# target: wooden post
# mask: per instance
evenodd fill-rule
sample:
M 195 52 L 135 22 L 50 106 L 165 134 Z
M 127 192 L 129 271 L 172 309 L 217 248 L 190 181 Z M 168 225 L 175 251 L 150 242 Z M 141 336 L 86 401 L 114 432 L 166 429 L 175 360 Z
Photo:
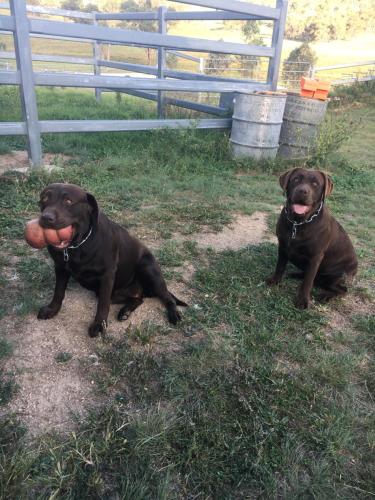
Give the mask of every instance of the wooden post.
M 27 15 L 25 0 L 10 0 L 10 10 L 14 19 L 15 29 L 13 34 L 16 58 L 17 68 L 20 75 L 20 94 L 23 118 L 26 126 L 28 141 L 28 154 L 31 167 L 40 167 L 42 164 L 42 156 L 40 126 L 38 119 L 38 114 L 33 72 L 31 48 L 29 32 L 29 23 Z
M 165 49 L 163 46 L 158 49 L 158 67 L 157 78 L 164 78 L 165 62 L 166 62 Z M 164 7 L 158 7 L 158 15 L 159 33 L 163 34 L 167 34 L 167 27 L 166 23 L 165 14 L 167 9 Z M 165 118 L 165 101 L 164 92 L 158 90 L 157 113 L 159 118 Z

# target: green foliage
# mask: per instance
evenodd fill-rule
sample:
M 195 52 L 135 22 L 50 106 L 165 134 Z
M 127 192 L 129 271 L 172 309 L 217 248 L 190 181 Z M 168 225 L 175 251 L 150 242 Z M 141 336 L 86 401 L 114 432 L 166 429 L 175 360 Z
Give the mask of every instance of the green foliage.
M 248 44 L 260 45 L 264 45 L 263 39 L 262 38 L 260 34 L 260 25 L 258 21 L 247 21 L 242 24 L 241 30 L 245 39 Z
M 360 122 L 355 123 L 355 121 L 343 117 L 336 113 L 327 113 L 327 114 L 323 122 L 320 126 L 317 137 L 313 156 L 311 160 L 309 160 L 309 165 L 323 166 L 326 162 L 329 155 L 338 150 L 343 143 L 349 140 L 353 127 L 360 128 Z
M 120 6 L 120 11 L 131 12 L 149 12 L 154 10 L 151 0 L 127 0 L 122 2 Z M 158 30 L 158 25 L 157 21 L 127 21 L 121 24 L 127 28 L 134 29 L 142 31 L 146 31 L 155 32 Z
M 205 73 L 215 75 L 213 74 L 219 75 L 224 73 L 230 67 L 231 63 L 231 59 L 234 57 L 229 54 L 219 53 L 210 53 L 209 56 L 205 62 Z
M 72 358 L 72 354 L 68 352 L 60 352 L 55 356 L 55 360 L 59 363 L 65 363 L 71 360 Z
M 0 368 L 0 406 L 4 406 L 10 401 L 17 390 L 17 385 L 15 382 L 14 375 L 5 372 L 4 369 Z
M 313 2 L 304 2 L 293 0 L 289 3 L 286 30 L 286 38 L 305 41 L 324 40 L 349 39 L 358 33 L 362 33 L 371 30 L 371 26 L 373 13 L 373 4 L 372 0 L 357 0 L 354 7 L 352 0 L 333 0 L 329 2 L 321 0 Z
M 309 76 L 310 67 L 315 65 L 317 58 L 316 54 L 308 43 L 304 43 L 290 52 L 288 58 L 284 62 L 282 72 L 282 80 L 288 84 L 293 84 L 299 87 L 299 81 L 302 76 Z
M 0 337 L 0 360 L 7 357 L 11 355 L 13 351 L 13 346 L 4 338 Z

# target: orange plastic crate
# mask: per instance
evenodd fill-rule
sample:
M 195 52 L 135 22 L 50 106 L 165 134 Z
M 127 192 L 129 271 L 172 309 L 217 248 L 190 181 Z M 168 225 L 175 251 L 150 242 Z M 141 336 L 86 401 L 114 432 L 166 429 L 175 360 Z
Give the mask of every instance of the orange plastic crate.
M 300 81 L 301 86 L 301 90 L 314 91 L 316 90 L 317 86 L 317 80 L 305 77 L 302 77 Z
M 301 87 L 300 96 L 309 98 L 313 98 L 323 100 L 327 99 L 330 86 L 330 82 L 322 81 L 305 77 L 302 77 L 300 81 Z
M 326 100 L 328 96 L 328 90 L 321 90 L 319 89 L 314 92 L 313 98 L 322 100 Z

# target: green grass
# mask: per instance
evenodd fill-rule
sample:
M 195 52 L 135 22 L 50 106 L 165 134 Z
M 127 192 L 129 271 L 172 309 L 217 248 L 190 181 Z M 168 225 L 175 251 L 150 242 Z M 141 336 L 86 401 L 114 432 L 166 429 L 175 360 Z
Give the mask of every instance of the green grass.
M 68 352 L 59 352 L 55 357 L 56 362 L 61 363 L 65 363 L 69 362 L 72 358 L 72 354 Z
M 7 290 L 0 308 L 3 318 L 34 314 L 53 289 L 53 271 L 45 251 L 30 250 L 22 240 L 23 223 L 36 215 L 38 194 L 48 182 L 65 181 L 80 184 L 96 196 L 102 208 L 115 220 L 128 226 L 135 235 L 158 243 L 157 256 L 166 275 L 181 283 L 180 267 L 192 263 L 197 271 L 188 284 L 191 292 L 190 307 L 183 311 L 183 320 L 177 328 L 155 324 L 152 317 L 142 325 L 130 327 L 119 340 L 110 337 L 96 348 L 98 363 L 95 378 L 98 398 L 105 395 L 105 406 L 97 408 L 74 433 L 30 438 L 14 416 L 3 413 L 0 422 L 0 498 L 54 498 L 69 499 L 102 498 L 160 499 L 195 498 L 308 498 L 367 499 L 375 495 L 374 377 L 374 219 L 375 172 L 370 157 L 375 135 L 372 122 L 374 103 L 369 97 L 358 106 L 346 105 L 345 121 L 361 116 L 362 134 L 353 133 L 339 151 L 326 151 L 316 160 L 334 176 L 335 189 L 327 204 L 351 235 L 361 261 L 358 279 L 350 293 L 348 303 L 339 300 L 304 311 L 296 310 L 293 303 L 298 283 L 287 279 L 271 290 L 263 283 L 276 263 L 276 245 L 269 243 L 221 253 L 197 247 L 193 235 L 198 230 L 218 230 L 231 221 L 235 213 L 266 212 L 273 231 L 278 208 L 283 202 L 277 175 L 288 167 L 275 161 L 259 164 L 249 161 L 233 162 L 225 133 L 194 130 L 120 134 L 68 134 L 44 137 L 44 150 L 72 155 L 71 161 L 58 172 L 8 173 L 0 177 L 0 244 L 1 286 Z M 86 116 L 142 117 L 151 110 L 137 107 L 132 99 L 123 99 L 120 106 L 109 95 L 97 106 L 91 93 L 42 91 L 38 94 L 43 118 L 75 117 L 77 107 L 90 108 Z M 16 379 L 2 371 L 0 379 L 0 397 L 7 403 L 14 393 Z M 0 358 L 12 356 L 12 347 L 3 330 L 0 334 Z M 22 145 L 19 138 L 7 138 L 2 144 L 2 152 Z M 10 97 L 15 104 L 3 108 L 9 121 L 16 115 L 16 96 Z M 330 327 L 332 314 L 346 318 L 341 326 Z M 69 362 L 70 353 L 59 352 L 55 362 Z M 335 119 L 325 145 L 334 137 L 337 126 Z M 353 155 L 348 151 L 357 141 L 363 141 Z M 11 95 L 5 86 L 0 98 Z

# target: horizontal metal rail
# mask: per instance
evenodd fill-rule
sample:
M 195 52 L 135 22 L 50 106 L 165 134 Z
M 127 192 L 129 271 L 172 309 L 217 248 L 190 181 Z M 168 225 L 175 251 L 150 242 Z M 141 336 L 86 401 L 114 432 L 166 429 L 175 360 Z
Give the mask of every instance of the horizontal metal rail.
M 190 80 L 183 81 L 163 79 L 124 77 L 105 75 L 69 74 L 56 72 L 52 73 L 42 72 L 33 72 L 34 82 L 37 86 L 75 87 L 84 88 L 110 88 L 115 89 L 124 88 L 128 89 L 197 92 L 250 92 L 254 90 L 259 90 L 260 87 L 267 89 L 268 85 L 257 82 L 246 82 L 222 80 L 220 81 Z M 0 84 L 14 85 L 18 85 L 20 82 L 19 72 L 15 71 L 0 71 Z
M 66 23 L 59 21 L 55 21 L 30 19 L 30 33 L 54 36 L 63 36 L 95 40 L 103 42 L 120 42 L 124 44 L 135 44 L 139 46 L 150 46 L 204 52 L 215 52 L 268 57 L 273 57 L 275 53 L 275 49 L 271 47 L 267 47 L 235 43 L 205 40 L 195 38 L 158 34 L 160 33 L 141 32 L 133 30 L 110 28 L 100 26 L 82 25 L 78 23 Z M 14 31 L 15 28 L 13 20 L 10 16 L 0 16 L 0 29 Z
M 93 44 L 94 40 L 88 39 L 83 39 L 71 37 L 57 36 L 50 35 L 30 34 L 31 38 L 35 38 L 49 39 L 66 41 L 72 42 L 87 43 Z M 11 35 L 10 31 L 0 30 L 0 35 Z M 112 44 L 116 45 L 115 43 Z
M 315 72 L 327 70 L 331 70 L 345 68 L 363 66 L 375 65 L 375 61 L 363 61 L 361 62 L 349 63 L 334 65 L 327 66 L 313 67 L 313 71 Z
M 257 20 L 260 18 L 254 15 L 223 11 L 211 11 L 179 12 L 167 11 L 164 18 L 168 21 L 185 20 L 202 20 L 200 21 L 209 20 Z M 102 13 L 98 12 L 94 14 L 97 21 L 105 20 L 121 20 L 125 21 L 142 20 L 157 20 L 157 12 L 129 13 L 130 12 L 113 13 Z
M 187 0 L 189 1 L 181 0 L 172 0 L 181 3 L 187 3 L 190 5 L 194 5 L 227 11 L 244 14 L 248 14 L 256 16 L 260 19 L 271 20 L 276 20 L 280 18 L 280 9 L 268 7 L 261 5 L 248 3 L 248 4 L 242 1 L 234 0 Z
M 32 56 L 32 61 L 52 62 L 65 63 L 85 65 L 93 65 L 95 61 L 93 58 L 68 57 L 64 56 L 44 55 L 36 54 Z M 13 52 L 0 51 L 0 59 L 15 59 L 15 53 Z
M 227 129 L 231 127 L 231 118 L 218 118 L 216 119 L 200 119 L 196 120 L 188 119 L 136 120 L 53 120 L 39 121 L 40 129 L 41 133 L 60 133 L 83 132 L 104 132 L 127 131 L 138 131 L 154 129 L 173 128 L 194 128 Z M 0 135 L 24 135 L 26 132 L 26 126 L 21 122 L 2 122 L 0 125 Z
M 28 12 L 65 17 L 69 18 L 84 19 L 92 20 L 94 16 L 96 20 L 130 20 L 157 20 L 157 12 L 131 12 L 109 13 L 95 12 L 89 13 L 71 10 L 28 5 L 26 8 Z M 202 11 L 190 12 L 181 12 L 167 11 L 165 18 L 167 20 L 249 20 L 256 20 L 260 18 L 254 15 L 237 13 L 237 12 L 218 11 L 206 12 Z M 0 9 L 8 10 L 10 5 L 6 3 L 0 3 Z
M 167 53 L 172 54 L 180 58 L 193 61 L 196 62 L 200 62 L 200 60 L 201 58 L 194 56 L 188 55 L 190 54 L 185 54 L 181 52 L 170 50 L 168 50 Z
M 222 116 L 228 114 L 228 109 L 224 107 L 218 106 L 209 105 L 186 100 L 169 97 L 165 97 L 165 103 L 168 104 L 205 113 L 210 114 Z M 154 101 L 157 101 L 158 97 L 157 92 L 147 92 L 131 90 L 123 89 L 119 89 L 116 91 L 137 97 Z M 108 89 L 104 89 L 104 91 L 113 92 L 112 90 Z
M 250 83 L 248 84 L 260 83 L 253 80 L 238 79 L 212 76 L 200 73 L 196 73 L 184 71 L 169 70 L 165 69 L 164 72 L 164 77 L 186 80 L 196 80 L 227 82 Z M 99 66 L 147 74 L 157 76 L 157 67 L 155 66 L 143 65 L 139 64 L 100 60 L 98 63 Z
M 71 18 L 93 19 L 93 14 L 89 13 L 71 10 L 62 9 L 39 6 L 27 5 L 26 8 L 27 12 L 45 14 Z M 0 9 L 9 9 L 10 7 L 8 3 L 0 3 Z

